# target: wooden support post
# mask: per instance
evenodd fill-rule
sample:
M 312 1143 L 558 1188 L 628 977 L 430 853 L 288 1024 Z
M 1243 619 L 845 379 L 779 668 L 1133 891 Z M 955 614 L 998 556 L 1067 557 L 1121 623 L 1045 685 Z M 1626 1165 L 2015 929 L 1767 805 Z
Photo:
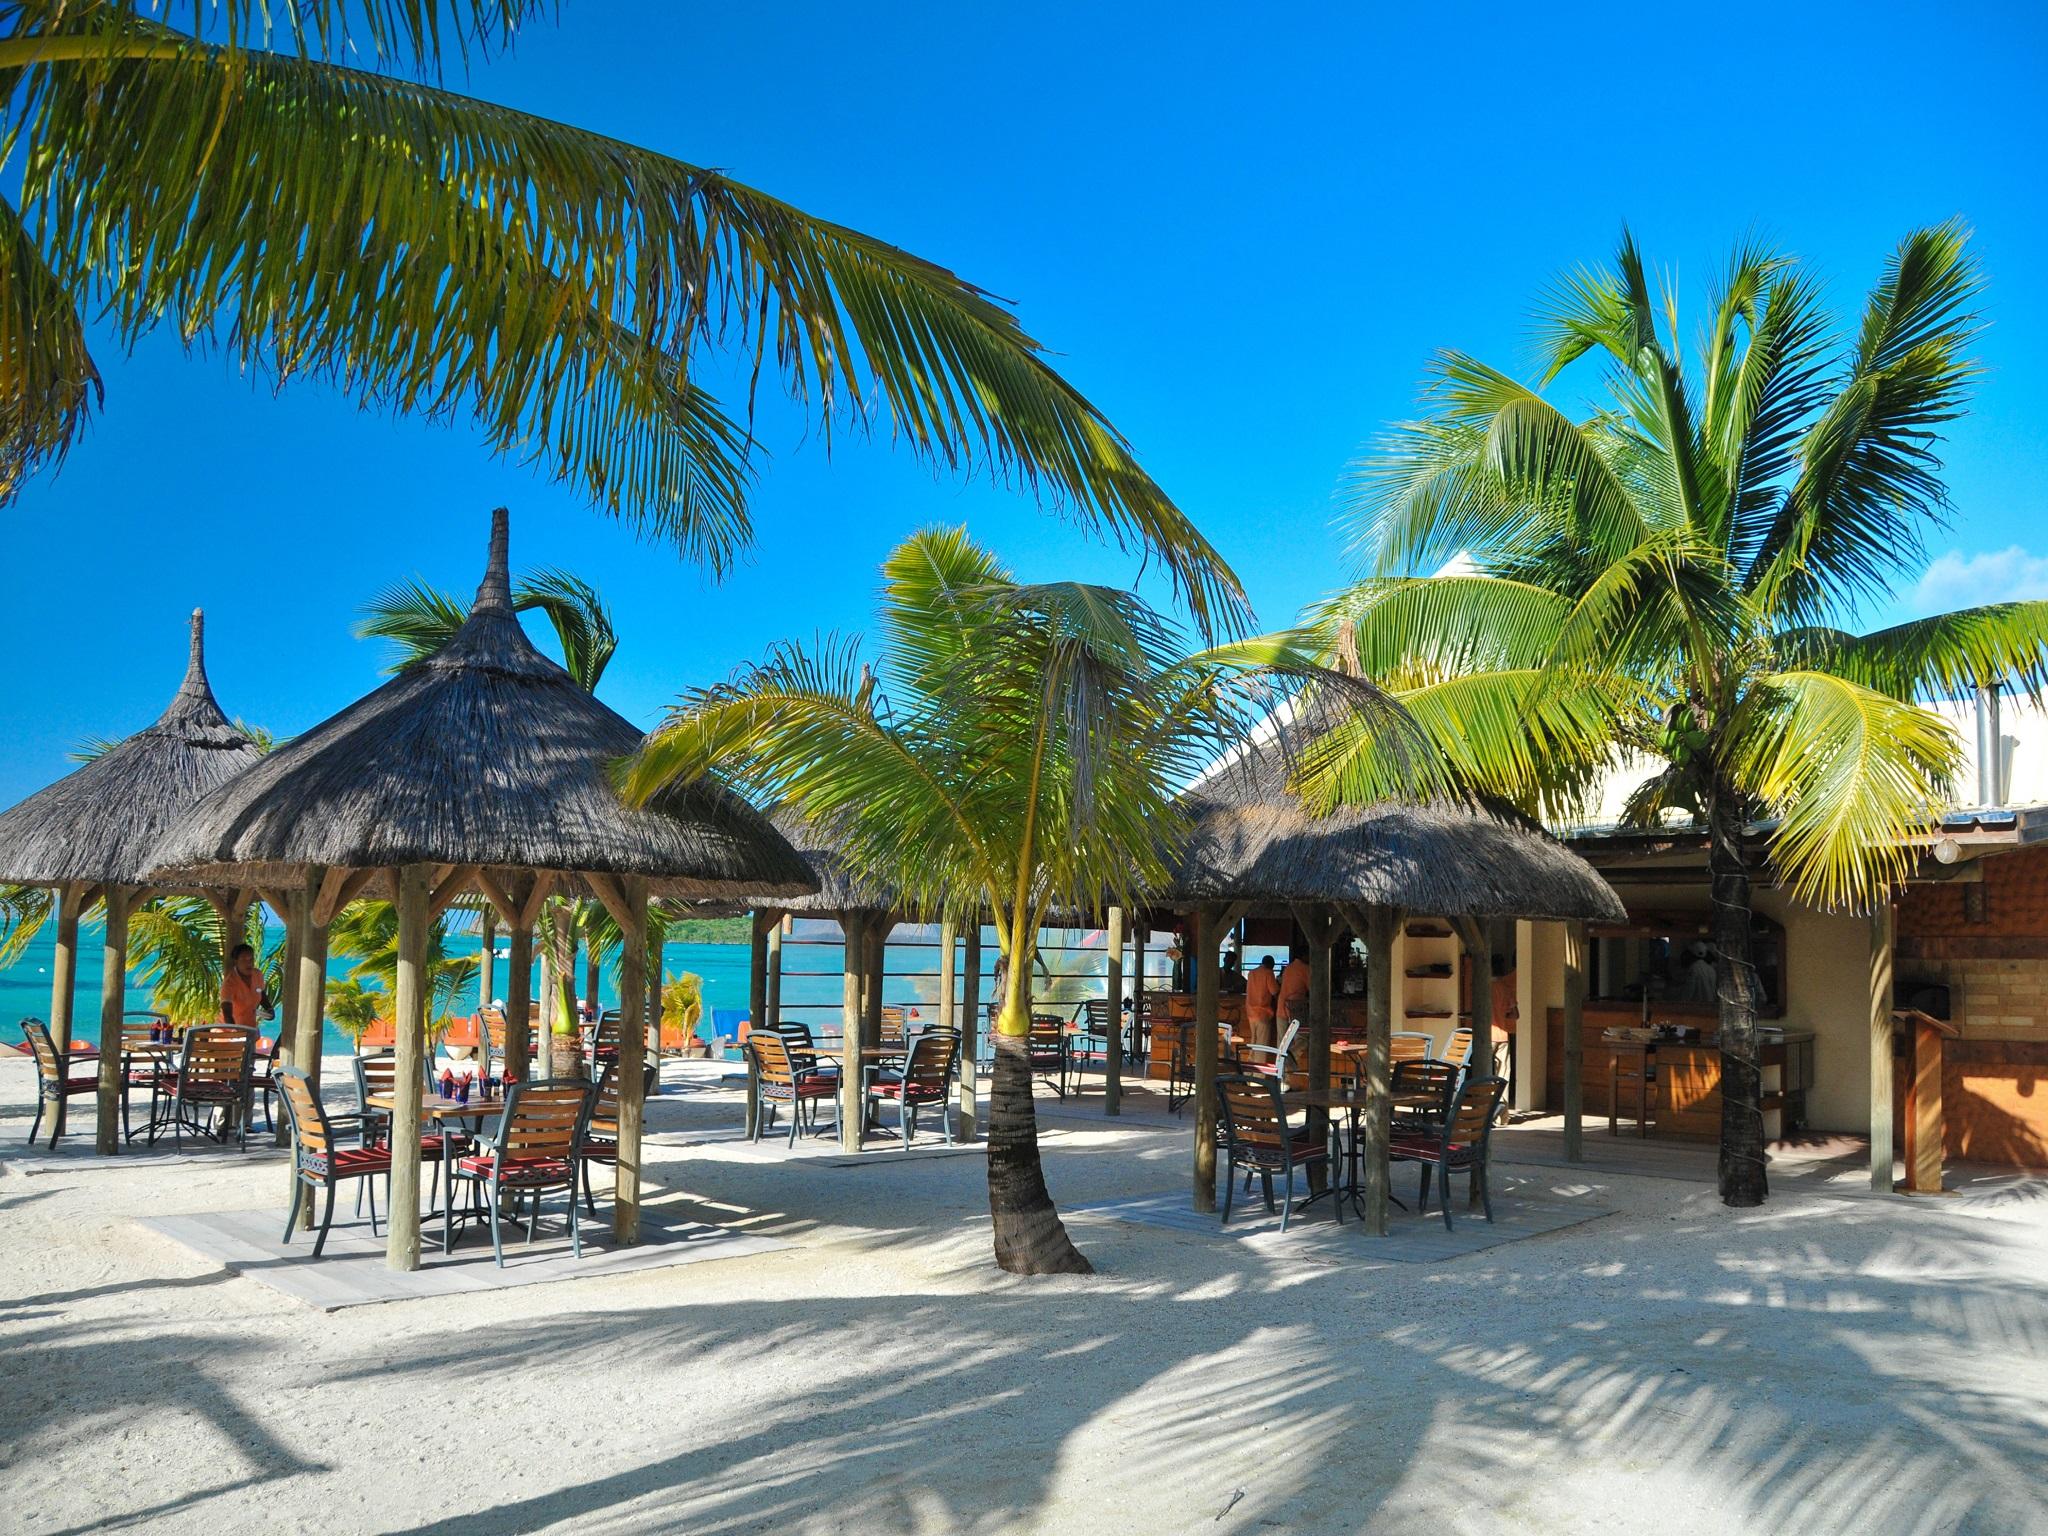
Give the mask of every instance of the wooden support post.
M 78 928 L 85 887 L 77 882 L 67 882 L 56 887 L 56 912 L 49 1031 L 52 1043 L 60 1058 L 67 1052 L 72 1041 L 76 978 Z M 65 1116 L 65 1101 L 60 1099 L 54 1109 L 61 1127 Z
M 768 1000 L 769 952 L 769 934 L 779 926 L 776 914 L 757 910 L 752 916 L 750 939 L 748 1027 L 750 1032 L 771 1029 L 776 1020 L 771 1017 Z M 756 1134 L 760 1112 L 759 1084 L 753 1053 L 745 1051 L 746 1071 L 745 1127 L 749 1140 Z
M 968 925 L 965 933 L 962 972 L 961 1021 L 961 1061 L 958 1091 L 958 1137 L 969 1143 L 977 1138 L 979 1050 L 981 1016 L 980 989 L 982 962 L 982 928 L 978 915 Z
M 1125 910 L 1120 907 L 1111 907 L 1107 915 L 1106 950 L 1107 1038 L 1105 1042 L 1105 1115 L 1120 1116 L 1122 1086 L 1121 1077 L 1123 1043 L 1121 1006 L 1123 990 L 1125 931 Z
M 317 1095 L 320 1083 L 324 1048 L 324 1009 L 330 925 L 323 918 L 319 900 L 326 871 L 311 870 L 301 889 L 290 894 L 288 902 L 288 919 L 293 908 L 303 929 L 298 948 L 298 968 L 286 983 L 296 1000 L 292 1015 L 291 1065 L 306 1074 Z M 292 1174 L 291 1187 L 305 1201 L 304 1220 L 312 1220 L 314 1191 Z
M 644 1125 L 647 937 L 647 881 L 642 877 L 620 877 L 616 882 L 621 903 L 614 913 L 621 931 L 620 989 L 620 1030 L 617 1063 L 619 1098 L 618 1145 L 613 1203 L 613 1234 L 618 1245 L 631 1245 L 640 1242 L 641 1208 L 642 1131 Z M 613 899 L 609 890 L 604 893 L 608 907 Z
M 1913 1194 L 1939 1194 L 1944 1192 L 1945 1126 L 1942 1077 L 1945 1034 L 1954 1034 L 1953 1028 L 1922 1014 L 1915 1014 L 1911 1031 L 1912 1071 L 1908 1101 L 1906 1188 Z
M 478 924 L 479 950 L 479 976 L 478 1015 L 491 1006 L 495 994 L 496 968 L 495 944 L 497 925 L 495 908 L 487 900 L 479 911 Z M 487 1061 L 489 1049 L 487 1031 L 479 1020 L 479 1055 Z
M 891 914 L 877 914 L 869 919 L 866 951 L 863 956 L 862 1045 L 869 1047 L 881 1045 L 880 1026 L 886 980 L 886 961 L 887 945 L 895 924 Z
M 1200 1213 L 1216 1209 L 1216 1147 L 1217 1115 L 1214 1086 L 1218 1061 L 1218 970 L 1220 941 L 1224 925 L 1214 904 L 1202 904 L 1195 907 L 1191 959 L 1196 967 L 1195 986 L 1195 1128 L 1193 1167 L 1193 1208 Z
M 532 1004 L 534 931 L 530 923 L 512 926 L 508 936 L 508 949 L 505 1018 L 505 1067 L 508 1074 L 518 1080 L 526 1077 L 532 1054 Z
M 1473 1035 L 1472 1066 L 1488 1077 L 1498 1074 L 1495 1050 L 1491 935 L 1486 920 L 1468 917 L 1455 920 L 1468 963 L 1470 1000 L 1469 1010 Z M 1468 1179 L 1468 1209 L 1481 1210 L 1483 1185 L 1478 1178 Z M 1446 1187 L 1439 1196 L 1448 1201 L 1449 1191 Z
M 1391 1040 L 1392 1011 L 1395 991 L 1394 952 L 1403 917 L 1399 910 L 1372 906 L 1354 918 L 1354 926 L 1361 928 L 1367 951 L 1367 1103 L 1362 1120 L 1365 1221 L 1370 1232 L 1384 1236 L 1388 1229 L 1389 1179 Z
M 768 969 L 765 1013 L 770 1024 L 779 1023 L 781 1016 L 781 991 L 784 931 L 787 919 L 785 914 L 776 913 L 768 937 Z
M 1583 1104 L 1584 1010 L 1587 993 L 1587 935 L 1584 921 L 1572 921 L 1564 925 L 1562 1041 L 1563 1151 L 1568 1162 L 1583 1161 Z
M 1894 1192 L 1894 1120 L 1893 993 L 1894 909 L 1888 901 L 1877 907 L 1870 915 L 1867 1007 L 1870 1079 L 1870 1125 L 1869 1178 L 1872 1191 L 1887 1194 Z
M 1326 1092 L 1330 1085 L 1332 1014 L 1332 950 L 1337 924 L 1328 910 L 1298 903 L 1294 908 L 1295 919 L 1307 942 L 1310 973 L 1309 1013 L 1305 1051 L 1307 1086 L 1311 1093 Z M 1306 1123 L 1314 1145 L 1323 1145 L 1327 1138 L 1329 1111 L 1313 1107 L 1307 1112 Z M 1326 1183 L 1326 1169 L 1319 1163 L 1310 1167 L 1311 1192 L 1321 1193 Z
M 121 1027 L 125 1001 L 128 918 L 139 893 L 128 887 L 108 885 L 103 894 L 105 927 L 103 949 L 95 1151 L 102 1156 L 120 1152 Z
M 427 913 L 430 867 L 408 864 L 393 871 L 398 924 L 394 1010 L 395 1050 L 391 1136 L 390 1210 L 388 1214 L 387 1265 L 394 1270 L 411 1271 L 420 1268 L 422 1092 L 424 1077 L 428 995 L 426 980 Z
M 842 1038 L 839 1103 L 838 1108 L 840 1139 L 843 1152 L 858 1152 L 862 1147 L 864 1127 L 864 1064 L 860 1053 L 864 1028 L 863 986 L 869 919 L 866 913 L 854 911 L 842 914 L 843 946 Z
M 1530 1113 L 1545 1108 L 1545 1080 L 1547 1076 L 1547 1019 L 1536 998 L 1535 925 L 1526 919 L 1515 922 L 1516 1030 L 1515 1034 L 1516 1068 L 1514 1087 L 1514 1109 Z

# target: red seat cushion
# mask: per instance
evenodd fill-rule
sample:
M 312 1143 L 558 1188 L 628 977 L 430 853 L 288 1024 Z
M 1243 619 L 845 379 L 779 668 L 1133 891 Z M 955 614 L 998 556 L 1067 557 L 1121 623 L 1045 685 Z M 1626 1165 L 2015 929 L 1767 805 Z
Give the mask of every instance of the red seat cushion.
M 1444 1150 L 1441 1143 L 1434 1138 L 1406 1136 L 1397 1135 L 1390 1140 L 1390 1151 L 1395 1154 L 1432 1159 L 1438 1158 Z M 1470 1150 L 1469 1144 L 1451 1143 L 1448 1148 L 1449 1155 L 1460 1156 Z
M 570 1164 L 565 1159 L 540 1157 L 513 1157 L 505 1160 L 502 1176 L 503 1183 L 570 1179 Z M 458 1165 L 463 1172 L 480 1177 L 490 1177 L 497 1159 L 491 1153 L 463 1157 Z
M 794 1092 L 797 1097 L 821 1098 L 835 1095 L 838 1090 L 837 1081 L 810 1079 L 794 1084 Z M 774 1098 L 787 1098 L 792 1089 L 786 1085 L 763 1085 L 762 1092 L 764 1096 Z
M 943 1102 L 945 1096 L 945 1089 L 929 1085 L 912 1085 L 909 1096 L 910 1102 L 915 1103 Z M 882 1080 L 871 1084 L 871 1092 L 876 1096 L 894 1099 L 902 1096 L 905 1087 L 900 1081 Z
M 381 1147 L 338 1148 L 330 1154 L 305 1153 L 301 1165 L 313 1172 L 332 1172 L 338 1175 L 358 1175 L 390 1172 L 391 1160 L 388 1150 Z
M 90 1091 L 97 1088 L 97 1078 L 89 1076 L 68 1078 L 64 1080 L 64 1088 L 66 1093 L 74 1093 L 84 1091 Z

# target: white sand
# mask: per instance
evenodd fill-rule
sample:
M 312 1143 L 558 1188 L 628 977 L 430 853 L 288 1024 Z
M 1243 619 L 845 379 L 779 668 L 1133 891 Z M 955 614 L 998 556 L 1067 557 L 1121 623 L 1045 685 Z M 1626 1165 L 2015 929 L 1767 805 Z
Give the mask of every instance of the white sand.
M 958 1157 L 841 1170 L 665 1148 L 653 1170 L 695 1214 L 785 1236 L 786 1251 L 643 1274 L 320 1314 L 202 1263 L 133 1222 L 139 1214 L 275 1206 L 276 1164 L 0 1175 L 0 1531 L 242 1531 L 1125 1532 L 1572 1531 L 1885 1533 L 2048 1529 L 2048 1200 L 1910 1203 L 1795 1195 L 1739 1218 L 1684 1182 L 1601 1176 L 1607 1219 L 1434 1266 L 1306 1265 L 1237 1243 L 1093 1218 L 1074 1226 L 1099 1277 L 1019 1282 L 989 1265 L 981 1162 Z M 1046 1153 L 1053 1191 L 1068 1204 L 1174 1187 L 1184 1176 L 1186 1131 L 1099 1128 L 1068 1119 Z M 25 1063 L 0 1062 L 0 1139 L 19 1147 L 31 1084 Z M 657 1129 L 735 1122 L 735 1100 L 696 1095 L 657 1106 Z

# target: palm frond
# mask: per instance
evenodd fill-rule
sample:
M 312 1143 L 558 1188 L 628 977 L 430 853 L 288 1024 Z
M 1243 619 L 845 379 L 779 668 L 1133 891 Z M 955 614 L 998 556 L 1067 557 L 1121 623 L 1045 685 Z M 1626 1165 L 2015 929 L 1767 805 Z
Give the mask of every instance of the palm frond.
M 549 620 L 563 653 L 565 667 L 585 690 L 594 693 L 617 648 L 617 638 L 610 612 L 600 593 L 584 579 L 554 567 L 526 574 L 512 591 L 514 611 L 539 611 Z
M 1960 222 L 1915 231 L 1897 248 L 1867 306 L 1859 336 L 1833 398 L 1804 436 L 1799 469 L 1757 549 L 1752 585 L 1766 606 L 1794 622 L 1813 622 L 1827 602 L 1878 596 L 1924 561 L 1923 528 L 1941 523 L 1947 504 L 1935 447 L 1942 428 L 1962 411 L 1980 366 L 1966 353 L 1980 326 L 1972 307 L 1983 284 Z
M 1910 838 L 1933 822 L 1962 758 L 1955 732 L 1933 712 L 1829 672 L 1791 671 L 1763 675 L 1734 725 L 1743 790 L 1781 819 L 1771 849 L 1782 878 L 1800 899 L 1823 908 L 1861 907 L 1903 882 L 1913 860 Z
M 1008 308 L 945 269 L 712 172 L 586 132 L 419 84 L 295 57 L 206 47 L 164 31 L 171 55 L 30 67 L 19 87 L 26 197 L 50 268 L 69 289 L 102 302 L 125 343 L 164 323 L 192 342 L 220 341 L 245 368 L 328 378 L 366 406 L 476 423 L 497 452 L 524 456 L 604 509 L 717 567 L 745 543 L 744 489 L 753 442 L 692 381 L 692 364 L 708 346 L 736 352 L 757 380 L 770 365 L 826 434 L 882 421 L 926 461 L 1018 482 L 1122 546 L 1137 545 L 1164 566 L 1201 624 L 1242 624 L 1245 599 L 1226 563 L 1139 465 L 1128 443 L 1048 362 Z
M 1931 616 L 1863 635 L 1816 627 L 1789 631 L 1778 637 L 1777 652 L 1788 664 L 1826 670 L 1904 701 L 1962 697 L 1978 686 L 1995 686 L 2038 703 L 2048 691 L 2048 600 L 1987 605 Z
M 19 959 L 54 912 L 55 904 L 53 892 L 47 887 L 6 884 L 0 886 L 0 967 L 10 966 Z
M 47 265 L 12 203 L 0 196 L 0 507 L 11 503 L 28 477 L 59 463 L 103 398 L 103 384 L 88 349 L 75 298 Z M 4 162 L 5 141 L 0 139 L 0 162 Z
M 395 675 L 420 664 L 450 641 L 468 617 L 466 603 L 417 579 L 387 587 L 364 605 L 354 633 L 360 638 L 389 640 L 394 648 L 388 671 Z

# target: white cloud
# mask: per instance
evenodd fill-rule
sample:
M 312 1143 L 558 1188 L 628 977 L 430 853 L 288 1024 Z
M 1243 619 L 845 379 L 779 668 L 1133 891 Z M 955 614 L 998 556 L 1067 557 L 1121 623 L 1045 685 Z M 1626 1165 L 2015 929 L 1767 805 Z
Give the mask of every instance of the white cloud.
M 2006 601 L 2048 599 L 2048 555 L 2037 555 L 2016 544 L 2001 551 L 1968 554 L 1952 549 L 1934 559 L 1913 589 L 1905 595 L 1901 606 L 1913 614 L 1932 614 L 1956 608 Z

